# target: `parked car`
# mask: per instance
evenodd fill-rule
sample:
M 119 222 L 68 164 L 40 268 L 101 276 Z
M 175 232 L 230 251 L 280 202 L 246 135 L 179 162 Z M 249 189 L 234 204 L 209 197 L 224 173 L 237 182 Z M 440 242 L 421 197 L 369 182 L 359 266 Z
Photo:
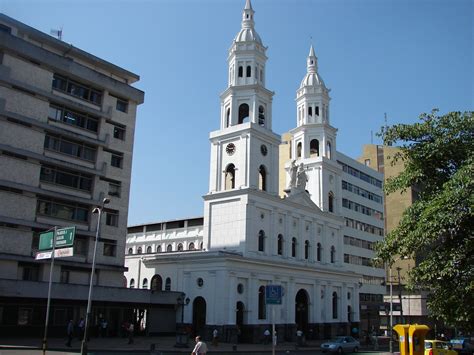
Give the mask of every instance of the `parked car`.
M 457 337 L 450 340 L 450 344 L 452 345 L 453 349 L 457 351 L 461 354 L 473 354 L 474 350 L 474 344 L 469 337 Z
M 454 349 L 453 351 L 450 343 L 445 341 L 437 340 L 425 340 L 425 350 L 424 355 L 457 355 L 457 353 Z
M 359 341 L 350 336 L 341 336 L 327 342 L 321 344 L 321 352 L 336 352 L 340 354 L 344 352 L 358 352 L 360 345 Z

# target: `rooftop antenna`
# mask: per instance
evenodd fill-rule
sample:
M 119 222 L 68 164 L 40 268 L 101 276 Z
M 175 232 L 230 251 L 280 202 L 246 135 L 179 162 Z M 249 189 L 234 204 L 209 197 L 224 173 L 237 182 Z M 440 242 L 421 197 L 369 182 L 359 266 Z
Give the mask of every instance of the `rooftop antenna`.
M 371 145 L 373 145 L 373 130 L 370 131 L 371 139 Z
M 388 127 L 388 122 L 387 113 L 384 113 L 384 119 L 385 127 L 385 131 L 387 131 Z M 389 144 L 387 145 L 391 146 L 391 144 Z
M 51 35 L 57 37 L 57 39 L 61 40 L 62 42 L 63 27 L 62 25 L 60 29 L 51 29 L 50 32 Z

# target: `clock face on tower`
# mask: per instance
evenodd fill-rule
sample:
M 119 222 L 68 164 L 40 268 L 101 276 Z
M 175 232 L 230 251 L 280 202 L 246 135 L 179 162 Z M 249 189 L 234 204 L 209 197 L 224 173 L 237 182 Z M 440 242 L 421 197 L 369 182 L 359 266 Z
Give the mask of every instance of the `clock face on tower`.
M 229 143 L 226 147 L 226 151 L 228 155 L 233 155 L 235 152 L 236 148 L 234 144 L 233 143 Z
M 262 144 L 260 148 L 261 150 L 261 154 L 265 156 L 266 156 L 268 151 L 266 146 L 263 144 Z

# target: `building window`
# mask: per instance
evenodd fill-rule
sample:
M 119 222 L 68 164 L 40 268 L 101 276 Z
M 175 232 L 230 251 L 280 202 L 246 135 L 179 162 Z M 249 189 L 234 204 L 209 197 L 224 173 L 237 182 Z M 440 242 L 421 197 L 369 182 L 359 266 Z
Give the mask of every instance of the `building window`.
M 258 319 L 266 319 L 266 313 L 265 294 L 265 286 L 260 286 L 258 292 Z
M 67 93 L 71 95 L 90 102 L 97 105 L 101 105 L 102 97 L 102 91 L 93 88 L 89 86 L 70 79 L 65 77 L 54 73 L 52 85 L 53 89 L 59 90 Z
M 333 292 L 332 297 L 332 317 L 333 319 L 337 319 L 338 317 L 338 297 L 336 292 Z
M 225 190 L 235 189 L 235 168 L 234 164 L 229 164 L 226 169 L 225 174 Z
M 118 182 L 109 182 L 109 184 L 108 195 L 118 197 L 122 196 L 121 195 L 121 182 L 117 181 Z
M 128 110 L 128 101 L 124 99 L 117 98 L 116 106 L 116 110 L 126 113 Z
M 170 243 L 167 247 L 167 252 L 172 252 L 172 246 Z
M 331 148 L 332 150 L 331 146 L 331 142 L 328 141 L 327 144 L 327 148 L 326 157 L 329 159 L 331 159 L 332 153 Z
M 329 192 L 328 197 L 328 208 L 329 212 L 334 212 L 334 196 L 333 192 Z
M 239 106 L 239 111 L 238 124 L 241 124 L 248 121 L 249 119 L 249 105 L 245 103 Z
M 76 237 L 74 239 L 73 251 L 74 255 L 77 255 L 86 256 L 88 251 L 88 238 L 80 237 L 76 235 Z
M 121 140 L 125 140 L 126 129 L 125 126 L 119 126 L 115 124 L 114 125 L 113 130 L 113 134 L 114 138 Z
M 296 257 L 297 242 L 296 238 L 292 238 L 291 253 L 292 257 Z
M 137 250 L 137 254 L 142 254 L 142 247 L 138 247 Z
M 200 277 L 198 278 L 197 278 L 196 282 L 198 287 L 200 288 L 203 287 L 204 284 L 204 280 Z
M 128 250 L 128 254 L 131 255 L 133 254 L 133 248 L 129 248 Z
M 246 77 L 251 77 L 251 66 L 247 66 L 246 69 Z
M 199 249 L 201 250 L 205 249 L 203 247 L 203 242 L 201 242 L 199 246 Z
M 154 291 L 162 291 L 162 279 L 160 275 L 156 274 L 156 276 L 155 274 L 151 280 L 151 290 Z
M 123 166 L 123 154 L 121 153 L 112 153 L 111 156 L 111 166 L 117 167 L 118 168 L 122 168 Z
M 371 160 L 369 159 L 365 159 L 364 163 L 365 163 L 366 166 L 370 167 L 370 164 Z
M 49 110 L 48 118 L 55 121 L 61 122 L 65 124 L 77 127 L 94 132 L 98 132 L 99 118 L 85 113 L 72 110 L 59 105 L 51 104 Z
M 300 141 L 297 145 L 297 158 L 301 158 L 302 154 L 302 144 Z
M 310 156 L 319 156 L 319 141 L 316 139 L 312 139 L 310 143 Z
M 330 259 L 331 263 L 335 263 L 336 257 L 336 251 L 334 246 L 331 246 L 330 255 Z
M 156 249 L 157 254 L 158 253 L 161 253 L 162 251 L 162 246 L 160 245 L 158 245 Z
M 258 117 L 259 121 L 258 122 L 260 126 L 265 126 L 265 110 L 263 106 L 259 106 L 258 113 Z
M 277 254 L 279 255 L 283 255 L 283 237 L 280 233 L 278 236 L 277 245 Z
M 152 247 L 151 246 L 147 246 L 146 251 L 146 253 L 152 253 Z
M 224 127 L 230 127 L 231 125 L 231 112 L 230 108 L 227 108 L 226 115 L 226 126 Z
M 184 244 L 180 243 L 179 242 L 177 250 L 179 251 L 183 251 L 183 245 Z
M 103 255 L 106 256 L 114 257 L 116 256 L 117 242 L 114 240 L 103 239 L 104 243 L 103 250 Z
M 24 308 L 22 307 L 18 309 L 18 323 L 17 321 L 18 326 L 24 326 L 31 325 L 32 323 L 33 310 L 30 308 Z
M 118 227 L 119 223 L 119 211 L 115 210 L 107 210 L 106 213 L 106 225 L 116 227 Z
M 129 287 L 131 288 L 135 288 L 135 281 L 132 277 L 131 281 L 130 279 L 130 283 Z
M 0 32 L 11 34 L 11 29 L 10 27 L 3 24 L 0 24 Z
M 148 279 L 146 278 L 144 278 L 142 284 L 142 288 L 144 289 L 148 289 Z
M 240 66 L 238 68 L 238 77 L 243 77 L 243 68 L 244 67 Z
M 171 291 L 171 280 L 168 276 L 168 278 L 166 278 L 165 285 L 165 291 Z
M 195 250 L 195 245 L 192 241 L 190 244 L 189 242 L 188 250 Z
M 50 150 L 69 155 L 78 158 L 94 162 L 96 158 L 97 149 L 92 146 L 66 139 L 60 136 L 55 136 L 48 134 L 45 137 L 45 141 L 44 148 Z
M 305 259 L 307 260 L 309 259 L 310 245 L 309 241 L 307 239 L 305 242 Z
M 44 215 L 56 218 L 81 222 L 88 222 L 89 216 L 89 207 L 85 205 L 53 199 L 45 197 L 39 197 L 37 205 L 37 214 Z
M 60 274 L 60 283 L 69 283 L 69 281 L 70 271 L 68 270 L 61 269 Z
M 317 243 L 317 261 L 320 262 L 321 262 L 322 248 L 321 243 Z
M 265 166 L 261 165 L 259 168 L 259 189 L 263 191 L 267 191 L 267 174 Z
M 65 169 L 57 167 L 46 165 L 42 165 L 40 173 L 40 181 L 68 187 L 76 189 L 90 192 L 92 189 L 92 183 L 93 179 L 92 175 L 84 174 L 70 170 Z
M 260 230 L 258 234 L 258 251 L 263 252 L 264 252 L 265 240 L 265 234 L 263 230 Z

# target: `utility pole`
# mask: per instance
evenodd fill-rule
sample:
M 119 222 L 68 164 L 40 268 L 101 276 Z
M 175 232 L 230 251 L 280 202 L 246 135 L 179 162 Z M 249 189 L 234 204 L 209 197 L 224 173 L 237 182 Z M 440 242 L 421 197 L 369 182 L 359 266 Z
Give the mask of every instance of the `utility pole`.
M 401 271 L 401 267 L 397 267 L 396 270 L 397 270 L 398 280 L 398 294 L 400 305 L 400 319 L 402 324 L 404 323 L 403 316 L 402 296 L 402 289 L 400 271 Z

